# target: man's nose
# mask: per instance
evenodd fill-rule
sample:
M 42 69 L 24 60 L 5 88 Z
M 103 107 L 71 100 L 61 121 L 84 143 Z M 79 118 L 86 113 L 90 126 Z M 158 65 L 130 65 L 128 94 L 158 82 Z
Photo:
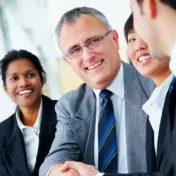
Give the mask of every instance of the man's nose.
M 81 49 L 83 49 L 83 53 L 82 53 L 84 61 L 88 61 L 92 59 L 95 55 L 95 52 L 94 54 L 93 49 L 91 49 L 86 46 L 85 46 Z
M 137 39 L 135 47 L 136 51 L 144 50 L 148 48 L 147 44 L 141 39 Z

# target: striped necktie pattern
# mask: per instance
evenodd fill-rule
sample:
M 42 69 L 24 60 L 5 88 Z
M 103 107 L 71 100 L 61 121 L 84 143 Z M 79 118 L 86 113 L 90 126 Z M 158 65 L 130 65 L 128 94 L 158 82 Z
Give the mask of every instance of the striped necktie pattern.
M 117 173 L 117 144 L 116 131 L 115 120 L 112 102 L 110 98 L 110 96 L 112 93 L 112 92 L 106 89 L 100 92 L 100 97 L 102 98 L 102 102 L 101 104 L 99 117 L 98 130 L 98 145 L 99 153 L 98 151 L 99 158 L 98 156 L 99 161 L 98 162 L 98 168 L 100 172 L 109 173 L 107 172 L 113 173 Z

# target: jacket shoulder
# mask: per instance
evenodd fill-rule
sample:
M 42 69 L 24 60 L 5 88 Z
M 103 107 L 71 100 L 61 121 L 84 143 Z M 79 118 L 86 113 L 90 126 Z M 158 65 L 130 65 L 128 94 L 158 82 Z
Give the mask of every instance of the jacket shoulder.
M 73 105 L 73 102 L 70 102 L 71 101 L 77 101 L 84 98 L 84 96 L 88 95 L 86 94 L 90 94 L 92 93 L 92 89 L 89 87 L 84 83 L 85 84 L 82 84 L 75 90 L 69 92 L 62 96 L 59 101 L 64 101 L 71 100 L 69 102 Z
M 53 100 L 47 96 L 46 95 L 42 95 L 42 99 L 45 103 L 49 104 L 54 105 L 57 103 L 57 100 Z
M 9 139 L 7 138 L 13 135 L 13 130 L 16 123 L 16 121 L 15 114 L 12 115 L 5 120 L 0 123 L 0 146 L 2 146 L 4 142 L 5 141 Z
M 143 90 L 146 94 L 148 98 L 150 97 L 156 86 L 153 80 L 150 78 L 145 77 L 138 72 L 136 70 L 137 74 L 137 78 L 139 79 L 139 82 Z
M 92 89 L 84 83 L 85 84 L 80 85 L 80 87 L 78 87 L 78 89 L 71 91 L 62 96 L 58 101 L 56 105 L 56 108 L 62 109 L 64 111 L 70 111 L 74 113 L 74 112 L 76 113 L 79 109 L 80 108 L 87 103 L 87 105 L 91 102 L 95 101 L 94 100 L 94 94 Z
M 125 77 L 128 81 L 126 82 L 137 80 L 138 83 L 142 89 L 146 96 L 147 97 L 149 98 L 151 95 L 153 91 L 156 86 L 154 82 L 151 78 L 145 77 L 138 72 L 133 65 L 132 65 L 122 62 L 124 67 L 124 73 Z M 130 79 L 132 80 L 129 80 Z

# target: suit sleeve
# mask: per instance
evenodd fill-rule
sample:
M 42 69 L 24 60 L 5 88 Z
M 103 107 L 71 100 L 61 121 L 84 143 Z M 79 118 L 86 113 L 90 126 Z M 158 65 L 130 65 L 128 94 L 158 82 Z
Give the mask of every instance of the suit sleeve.
M 49 153 L 45 160 L 40 169 L 39 175 L 42 176 L 46 176 L 48 171 L 54 164 L 59 163 L 63 163 L 66 161 L 70 160 L 77 161 L 79 160 L 80 150 L 77 142 L 73 132 L 70 126 L 68 119 L 71 116 L 67 110 L 67 107 L 62 104 L 65 102 L 59 101 L 58 101 L 55 108 L 57 115 L 57 121 L 55 137 L 54 139 Z

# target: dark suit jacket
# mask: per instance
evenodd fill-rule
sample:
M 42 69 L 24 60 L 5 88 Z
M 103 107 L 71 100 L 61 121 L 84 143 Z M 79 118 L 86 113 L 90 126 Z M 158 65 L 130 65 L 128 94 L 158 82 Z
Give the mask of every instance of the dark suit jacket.
M 28 167 L 26 154 L 24 140 L 21 131 L 17 125 L 16 116 L 15 114 L 14 114 L 0 124 L 0 176 L 30 176 L 30 175 Z M 56 101 L 49 98 L 45 96 L 42 96 L 43 104 L 42 117 L 40 129 L 39 142 L 39 146 L 37 155 L 36 162 L 33 175 L 36 176 L 38 175 L 38 171 L 40 166 L 43 162 L 45 158 L 49 151 L 51 145 L 54 138 L 55 133 L 56 117 L 55 109 L 54 109 Z
M 119 174 L 104 174 L 107 176 L 134 176 L 176 176 L 176 84 L 175 77 L 167 93 L 162 115 L 159 133 L 156 163 L 156 172 L 154 173 L 149 173 Z M 149 161 L 150 163 L 150 158 L 147 158 Z

